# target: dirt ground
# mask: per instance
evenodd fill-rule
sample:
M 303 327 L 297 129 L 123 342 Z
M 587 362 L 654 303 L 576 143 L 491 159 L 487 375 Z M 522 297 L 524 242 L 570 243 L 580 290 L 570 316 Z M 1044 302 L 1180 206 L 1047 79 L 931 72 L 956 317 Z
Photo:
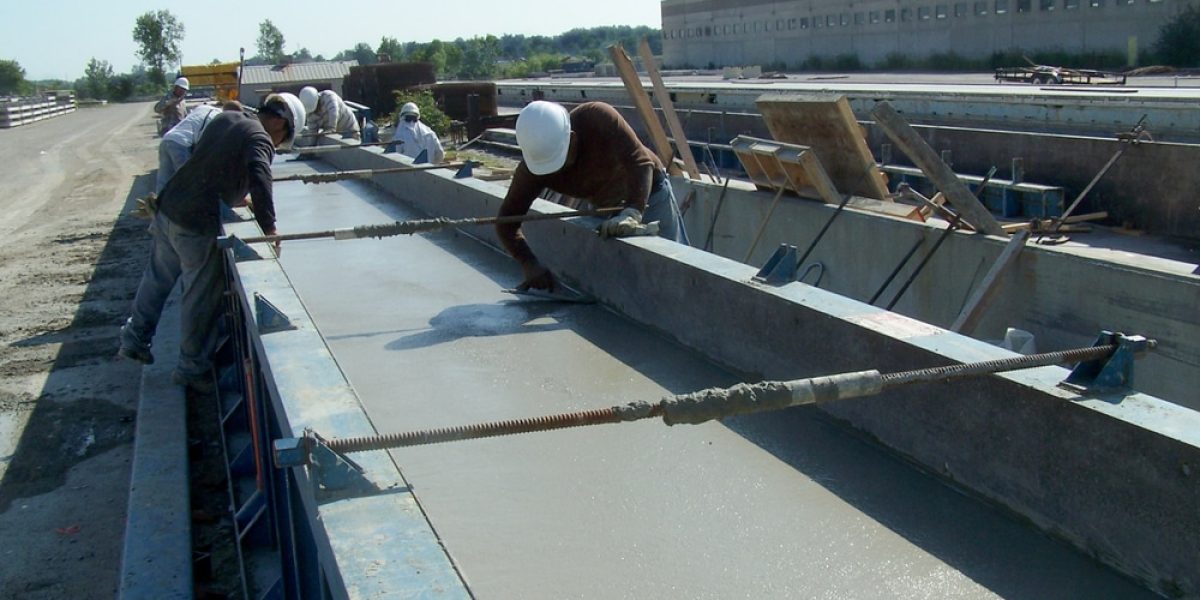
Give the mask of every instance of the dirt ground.
M 114 598 L 122 550 L 140 365 L 114 359 L 118 332 L 142 270 L 149 241 L 145 221 L 124 216 L 136 197 L 152 191 L 157 145 L 150 103 L 82 109 L 72 114 L 0 132 L 0 374 L 0 541 L 0 598 Z

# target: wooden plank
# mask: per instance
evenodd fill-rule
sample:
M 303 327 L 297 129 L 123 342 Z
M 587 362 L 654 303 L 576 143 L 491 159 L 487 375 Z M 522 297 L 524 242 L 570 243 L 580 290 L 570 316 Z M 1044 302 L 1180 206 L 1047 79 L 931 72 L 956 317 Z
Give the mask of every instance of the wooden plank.
M 878 213 L 889 216 L 921 222 L 925 221 L 917 206 L 901 203 L 880 201 L 873 199 L 857 197 L 852 197 L 847 204 L 847 208 L 851 208 Z
M 661 123 L 658 119 L 648 96 L 645 91 L 630 59 L 619 43 L 608 47 L 611 57 L 637 111 L 643 120 L 651 138 L 655 152 L 669 172 L 677 175 L 679 171 L 673 160 L 673 152 Z
M 879 171 L 845 97 L 841 96 L 802 94 L 781 94 L 775 93 L 762 96 L 755 102 L 773 138 L 781 142 L 812 147 L 836 189 L 851 194 L 890 202 L 883 174 Z
M 822 201 L 829 204 L 840 204 L 842 197 L 821 163 L 815 152 L 807 150 L 801 152 L 798 158 L 800 163 L 803 167 L 809 183 L 815 188 Z
M 646 72 L 650 79 L 663 114 L 674 139 L 677 152 L 684 162 L 685 171 L 692 180 L 700 180 L 699 169 L 690 148 L 682 125 L 675 110 L 670 95 L 656 66 L 653 54 L 645 37 L 640 41 L 639 50 Z
M 872 114 L 885 133 L 925 174 L 937 187 L 965 220 L 973 225 L 976 230 L 993 235 L 1005 235 L 1004 231 L 994 217 L 940 157 L 900 115 L 886 102 L 878 102 L 872 110 Z
M 951 327 L 951 330 L 968 335 L 976 328 L 985 311 L 1000 288 L 1001 277 L 1010 265 L 1014 263 L 1021 250 L 1030 236 L 1030 232 L 1023 230 L 1016 232 L 1002 251 L 988 272 L 973 293 Z

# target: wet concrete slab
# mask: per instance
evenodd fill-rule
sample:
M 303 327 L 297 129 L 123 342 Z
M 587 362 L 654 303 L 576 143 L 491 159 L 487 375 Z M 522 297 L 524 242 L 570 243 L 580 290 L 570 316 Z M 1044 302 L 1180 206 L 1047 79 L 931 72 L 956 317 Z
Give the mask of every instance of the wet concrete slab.
M 1002 513 L 957 492 L 812 410 L 798 410 L 673 429 L 652 421 L 405 449 L 392 452 L 438 533 L 478 598 L 646 597 L 956 597 L 1154 597 L 1133 583 Z M 377 428 L 386 433 L 603 407 L 736 382 L 741 377 L 599 306 L 516 300 L 500 290 L 519 282 L 519 268 L 505 256 L 459 233 L 377 240 L 295 242 L 285 247 L 280 261 Z M 363 183 L 308 186 L 284 182 L 276 187 L 281 232 L 340 227 L 418 217 Z M 277 175 L 308 169 L 320 164 L 278 164 Z M 720 314 L 697 327 L 720 327 Z

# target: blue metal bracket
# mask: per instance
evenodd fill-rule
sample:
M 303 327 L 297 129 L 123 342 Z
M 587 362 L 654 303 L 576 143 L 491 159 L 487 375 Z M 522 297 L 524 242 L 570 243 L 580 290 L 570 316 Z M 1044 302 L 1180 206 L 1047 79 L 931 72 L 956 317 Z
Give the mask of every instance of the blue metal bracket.
M 1153 348 L 1154 343 L 1142 336 L 1128 336 L 1103 330 L 1093 346 L 1118 344 L 1116 350 L 1109 358 L 1083 362 L 1076 365 L 1063 384 L 1073 387 L 1096 391 L 1110 390 L 1133 387 L 1134 360 Z
M 384 147 L 383 154 L 395 153 L 399 152 L 399 148 L 400 142 L 396 141 L 393 141 Z
M 782 244 L 753 278 L 754 281 L 775 285 L 781 285 L 794 281 L 799 265 L 796 245 Z
M 277 468 L 285 468 L 307 466 L 318 486 L 323 490 L 374 489 L 374 485 L 363 475 L 364 471 L 362 467 L 349 458 L 330 449 L 323 438 L 311 430 L 305 430 L 303 437 L 278 439 L 273 442 L 274 463 Z
M 479 164 L 473 161 L 467 160 L 458 170 L 454 176 L 455 179 L 464 179 L 473 177 L 473 168 Z
M 426 164 L 430 162 L 429 159 L 428 150 L 423 149 L 414 159 L 412 164 L 416 165 L 419 164 Z
M 226 236 L 219 236 L 217 240 L 217 246 L 221 249 L 232 249 L 233 251 L 235 262 L 241 262 L 253 260 L 262 260 L 263 256 L 235 235 L 228 235 Z
M 260 333 L 265 334 L 281 331 L 298 329 L 284 313 L 263 297 L 261 293 L 255 292 L 254 295 L 256 319 Z

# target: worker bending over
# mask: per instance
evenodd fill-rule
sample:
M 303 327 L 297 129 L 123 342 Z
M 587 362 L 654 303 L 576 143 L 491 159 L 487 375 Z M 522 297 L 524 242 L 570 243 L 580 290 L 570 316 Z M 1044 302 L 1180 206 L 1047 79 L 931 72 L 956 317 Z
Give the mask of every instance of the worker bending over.
M 187 77 L 179 77 L 175 81 L 171 90 L 164 95 L 153 107 L 154 112 L 160 115 L 161 119 L 158 132 L 160 136 L 164 134 L 180 122 L 187 116 L 186 95 L 190 87 Z
M 159 159 L 155 191 L 159 195 L 167 182 L 192 154 L 195 146 L 204 130 L 214 117 L 223 110 L 241 112 L 242 106 L 236 101 L 230 101 L 221 108 L 209 105 L 202 105 L 191 110 L 185 118 L 162 136 L 158 153 Z
M 206 394 L 215 389 L 211 371 L 225 286 L 222 255 L 215 242 L 219 231 L 220 203 L 234 204 L 250 193 L 255 217 L 264 234 L 275 233 L 271 164 L 277 147 L 289 147 L 305 124 L 305 112 L 299 100 L 291 94 L 269 94 L 257 115 L 241 112 L 223 112 L 213 118 L 195 149 L 194 154 L 164 186 L 150 230 L 152 237 L 150 259 L 137 290 L 130 316 L 121 330 L 119 356 L 147 364 L 152 363 L 151 343 L 167 298 L 177 281 L 182 282 L 180 358 L 171 380 Z
M 308 133 L 312 134 L 339 133 L 345 138 L 361 139 L 360 128 L 352 108 L 348 107 L 339 95 L 331 90 L 325 90 L 318 92 L 314 87 L 306 86 L 300 91 L 300 99 L 307 113 Z
M 422 151 L 426 151 L 430 163 L 440 163 L 444 162 L 445 155 L 443 147 L 436 133 L 428 126 L 420 120 L 420 109 L 414 102 L 408 102 L 401 107 L 396 123 L 392 141 L 400 143 L 399 152 L 411 158 L 416 158 Z
M 569 113 L 559 104 L 535 100 L 521 111 L 516 124 L 516 135 L 523 159 L 516 169 L 510 186 L 499 211 L 499 216 L 524 215 L 541 192 L 547 188 L 565 195 L 589 201 L 595 208 L 624 207 L 622 211 L 601 224 L 599 232 L 603 237 L 619 237 L 637 234 L 645 230 L 643 223 L 659 222 L 659 236 L 687 245 L 688 240 L 668 176 L 657 156 L 641 143 L 628 123 L 608 104 L 597 102 L 582 103 Z M 518 224 L 497 224 L 498 236 L 505 248 L 521 265 L 525 281 L 517 288 L 554 290 L 555 282 L 548 270 L 539 263 L 526 242 Z

